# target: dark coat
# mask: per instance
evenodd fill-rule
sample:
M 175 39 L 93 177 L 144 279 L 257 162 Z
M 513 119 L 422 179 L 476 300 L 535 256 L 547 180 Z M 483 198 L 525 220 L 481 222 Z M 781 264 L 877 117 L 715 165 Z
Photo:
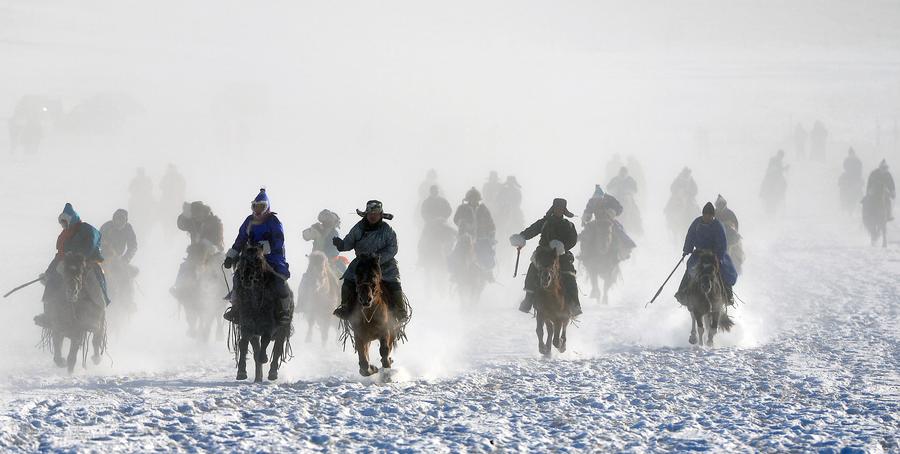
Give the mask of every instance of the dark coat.
M 452 208 L 449 202 L 444 198 L 439 195 L 437 196 L 430 196 L 423 201 L 421 208 L 421 217 L 427 222 L 437 219 L 444 220 L 448 219 L 452 214 Z
M 719 260 L 722 278 L 728 286 L 732 286 L 736 283 L 737 272 L 727 251 L 728 246 L 724 227 L 718 219 L 714 219 L 711 223 L 707 224 L 702 221 L 702 217 L 697 217 L 689 227 L 684 243 L 683 252 L 691 255 L 686 266 L 689 270 L 697 263 L 698 257 L 692 253 L 696 250 L 712 250 Z
M 891 198 L 895 198 L 895 185 L 891 173 L 886 169 L 878 168 L 871 172 L 867 182 L 867 194 L 874 194 L 880 190 L 886 190 Z
M 101 238 L 101 246 L 103 254 L 107 257 L 111 257 L 114 253 L 127 263 L 131 261 L 137 251 L 137 241 L 135 233 L 130 223 L 126 223 L 123 228 L 117 228 L 111 220 L 102 225 L 100 230 Z
M 496 227 L 490 212 L 486 205 L 480 204 L 475 208 L 465 202 L 458 207 L 453 219 L 455 224 L 461 233 L 466 232 L 472 234 L 475 239 L 494 239 Z
M 386 282 L 399 282 L 400 277 L 398 265 L 395 257 L 398 252 L 398 241 L 397 236 L 393 229 L 384 220 L 372 226 L 366 219 L 362 219 L 355 225 L 337 247 L 340 252 L 354 250 L 357 256 L 351 263 L 342 277 L 346 281 L 356 281 L 355 271 L 359 255 L 365 254 L 379 257 L 382 274 L 382 279 Z
M 582 216 L 582 223 L 585 224 L 589 222 L 593 219 L 600 219 L 603 215 L 603 211 L 610 208 L 615 214 L 616 216 L 620 216 L 623 212 L 623 207 L 619 201 L 616 198 L 609 194 L 605 194 L 600 197 L 592 197 L 588 202 Z
M 566 253 L 560 257 L 560 266 L 563 271 L 574 271 L 574 257 L 570 251 L 576 244 L 578 240 L 578 235 L 575 227 L 573 223 L 564 217 L 556 217 L 551 215 L 548 215 L 536 221 L 519 234 L 527 240 L 540 235 L 539 246 L 548 247 L 551 241 L 557 240 L 563 243 Z

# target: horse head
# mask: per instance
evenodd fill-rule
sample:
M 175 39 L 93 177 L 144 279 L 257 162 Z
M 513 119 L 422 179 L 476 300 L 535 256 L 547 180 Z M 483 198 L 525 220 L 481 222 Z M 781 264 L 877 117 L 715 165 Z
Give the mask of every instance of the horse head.
M 65 293 L 67 301 L 74 304 L 80 297 L 80 293 L 84 286 L 84 276 L 87 265 L 85 257 L 77 253 L 70 252 L 66 253 L 62 261 L 62 275 L 64 283 Z
M 248 243 L 244 248 L 240 256 L 237 267 L 240 272 L 240 277 L 243 285 L 247 288 L 252 288 L 263 281 L 266 273 L 274 272 L 265 259 L 263 246 L 255 243 Z
M 541 288 L 549 289 L 554 282 L 558 281 L 559 271 L 559 257 L 557 253 L 554 249 L 549 247 L 539 246 L 535 251 L 532 257 L 532 261 L 539 275 Z
M 375 255 L 361 254 L 357 258 L 357 263 L 355 272 L 358 302 L 362 308 L 370 308 L 380 299 L 381 291 L 382 273 L 379 256 Z
M 719 278 L 719 262 L 714 252 L 710 250 L 700 250 L 697 266 L 697 277 L 701 291 L 705 294 L 710 294 L 713 290 Z

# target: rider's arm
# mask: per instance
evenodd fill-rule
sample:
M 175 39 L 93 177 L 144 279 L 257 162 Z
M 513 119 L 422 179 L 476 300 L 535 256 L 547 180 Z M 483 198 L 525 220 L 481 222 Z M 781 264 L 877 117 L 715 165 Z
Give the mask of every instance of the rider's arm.
M 694 249 L 695 239 L 696 224 L 699 222 L 699 218 L 693 221 L 687 232 L 683 248 L 683 252 L 686 254 L 692 253 Z
M 541 231 L 545 222 L 545 218 L 541 218 L 525 229 L 520 234 L 524 239 L 528 240 L 533 238 L 538 235 Z
M 129 263 L 137 252 L 137 244 L 136 235 L 131 225 L 127 224 L 125 229 L 126 239 L 126 251 L 124 255 L 124 260 Z
M 252 217 L 248 216 L 242 224 L 240 228 L 237 236 L 231 248 L 227 253 L 227 257 L 234 258 L 238 256 L 242 250 L 246 243 L 249 237 L 247 230 L 248 225 Z
M 382 264 L 388 262 L 394 258 L 398 252 L 398 242 L 396 234 L 393 229 L 387 229 L 389 230 L 385 233 L 386 237 L 386 241 L 385 245 L 382 249 L 378 251 L 378 255 Z
M 282 256 L 284 255 L 284 243 L 285 239 L 283 226 L 281 222 L 277 220 L 271 223 L 270 254 Z
M 341 245 L 336 245 L 336 249 L 340 252 L 343 252 L 352 250 L 355 248 L 355 244 L 357 240 L 357 236 L 361 236 L 361 228 L 359 224 L 356 224 L 348 233 L 343 239 Z
M 562 239 L 560 238 L 564 245 L 567 251 L 571 249 L 576 245 L 578 239 L 578 235 L 576 230 L 574 224 L 570 222 L 565 222 L 565 226 Z

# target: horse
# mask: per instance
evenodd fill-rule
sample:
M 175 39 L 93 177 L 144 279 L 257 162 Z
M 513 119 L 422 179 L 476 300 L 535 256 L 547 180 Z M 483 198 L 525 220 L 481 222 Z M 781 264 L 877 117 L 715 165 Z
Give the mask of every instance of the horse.
M 340 301 L 340 285 L 336 274 L 326 255 L 320 251 L 313 251 L 308 257 L 308 267 L 301 280 L 298 291 L 298 303 L 295 311 L 304 315 L 308 324 L 307 334 L 305 339 L 307 343 L 311 342 L 314 326 L 318 325 L 321 333 L 321 338 L 323 346 L 327 340 L 330 328 L 336 325 L 332 318 L 332 311 Z
M 766 214 L 773 215 L 779 212 L 784 204 L 786 190 L 787 184 L 783 169 L 774 168 L 770 168 L 766 174 L 761 185 L 760 196 L 765 204 Z
M 104 245 L 103 253 L 105 258 L 101 265 L 107 277 L 109 295 L 111 300 L 116 302 L 108 311 L 107 316 L 112 322 L 112 327 L 120 327 L 125 325 L 137 311 L 137 307 L 134 296 L 135 290 L 135 278 L 139 270 L 123 260 L 120 254 L 109 245 Z
M 487 271 L 483 269 L 479 262 L 476 249 L 476 242 L 473 236 L 465 231 L 459 235 L 456 245 L 448 258 L 449 266 L 451 273 L 451 280 L 457 293 L 464 304 L 470 306 L 477 303 L 487 283 Z
M 864 224 L 870 234 L 872 246 L 876 246 L 879 238 L 882 238 L 882 247 L 887 247 L 887 230 L 886 226 L 889 218 L 891 200 L 889 192 L 883 188 L 880 190 L 866 195 L 862 202 L 862 216 Z
M 613 220 L 608 218 L 598 218 L 586 224 L 582 232 L 580 245 L 581 249 L 580 260 L 585 267 L 592 287 L 591 298 L 598 299 L 604 304 L 608 304 L 609 296 L 609 291 L 620 275 L 620 269 L 619 265 L 621 258 L 615 245 Z M 598 278 L 603 280 L 604 284 L 601 295 L 598 283 Z
M 92 362 L 98 365 L 105 350 L 106 338 L 106 304 L 97 270 L 81 254 L 70 252 L 63 257 L 60 267 L 62 294 L 58 300 L 47 306 L 50 323 L 50 328 L 44 332 L 49 335 L 50 345 L 54 361 L 58 367 L 66 367 L 69 374 L 73 372 L 79 349 L 83 347 L 86 359 L 89 337 L 93 348 Z M 64 361 L 61 353 L 64 337 L 70 340 L 68 355 Z
M 840 193 L 841 209 L 847 214 L 852 215 L 856 209 L 864 195 L 863 192 L 864 183 L 859 175 L 854 175 L 845 170 L 840 176 L 838 182 Z
M 531 260 L 537 271 L 539 278 L 539 285 L 534 294 L 534 304 L 536 315 L 536 332 L 539 352 L 546 357 L 551 356 L 551 344 L 561 353 L 566 352 L 567 329 L 571 316 L 565 300 L 565 296 L 560 277 L 560 263 L 559 256 L 553 248 L 539 246 L 533 254 Z M 547 331 L 546 341 L 544 337 L 544 331 L 545 327 Z
M 418 265 L 423 269 L 426 289 L 430 292 L 437 290 L 441 294 L 442 286 L 445 291 L 448 274 L 448 258 L 452 251 L 456 240 L 456 230 L 440 218 L 427 221 L 424 227 L 418 245 Z
M 292 328 L 291 324 L 280 324 L 276 319 L 276 305 L 282 304 L 280 299 L 287 298 L 293 299 L 293 294 L 286 284 L 282 286 L 287 294 L 278 294 L 276 279 L 280 279 L 265 259 L 263 249 L 260 245 L 247 243 L 237 261 L 234 295 L 237 300 L 237 317 L 232 344 L 237 354 L 237 380 L 244 380 L 248 378 L 246 369 L 248 345 L 252 345 L 254 353 L 255 371 L 254 383 L 262 382 L 263 364 L 269 361 L 267 350 L 269 343 L 274 343 L 268 378 L 271 381 L 277 380 L 279 368 L 284 359 Z
M 378 372 L 378 368 L 369 362 L 369 346 L 374 341 L 378 340 L 382 368 L 391 368 L 393 363 L 391 356 L 396 341 L 403 336 L 402 327 L 389 309 L 385 294 L 379 257 L 360 253 L 357 257 L 355 272 L 355 301 L 349 318 L 344 324 L 343 340 L 350 339 L 358 356 L 359 371 L 362 376 L 370 376 Z
M 172 292 L 184 310 L 186 320 L 188 325 L 187 336 L 204 342 L 208 341 L 213 326 L 216 326 L 217 337 L 221 338 L 223 334 L 224 320 L 221 316 L 221 311 L 223 306 L 222 297 L 227 291 L 224 279 L 217 264 L 222 262 L 222 253 L 212 251 L 201 243 L 194 243 L 187 247 L 187 256 L 180 269 L 176 284 Z
M 708 330 L 708 336 L 704 345 L 712 347 L 714 343 L 714 336 L 719 330 L 730 331 L 734 323 L 725 310 L 725 306 L 727 299 L 725 286 L 720 274 L 719 262 L 714 252 L 710 250 L 699 250 L 694 253 L 699 254 L 697 262 L 689 272 L 689 281 L 681 302 L 690 312 L 692 318 L 691 333 L 689 339 L 689 344 L 703 346 L 704 344 L 703 334 Z

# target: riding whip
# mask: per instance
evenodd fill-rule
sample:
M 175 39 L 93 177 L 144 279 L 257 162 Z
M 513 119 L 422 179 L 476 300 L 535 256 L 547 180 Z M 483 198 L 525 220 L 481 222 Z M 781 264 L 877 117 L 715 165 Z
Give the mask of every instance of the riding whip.
M 649 305 L 653 303 L 662 291 L 664 287 L 681 264 L 684 260 L 687 255 L 685 253 L 681 258 L 675 267 L 662 284 L 653 297 L 649 302 L 645 304 L 645 309 Z
M 521 247 L 517 247 L 517 253 L 513 277 L 516 278 L 519 264 L 521 251 Z
M 6 293 L 2 298 L 6 298 L 12 294 L 16 292 L 37 282 L 41 281 L 42 277 L 39 277 L 35 279 L 19 286 Z

